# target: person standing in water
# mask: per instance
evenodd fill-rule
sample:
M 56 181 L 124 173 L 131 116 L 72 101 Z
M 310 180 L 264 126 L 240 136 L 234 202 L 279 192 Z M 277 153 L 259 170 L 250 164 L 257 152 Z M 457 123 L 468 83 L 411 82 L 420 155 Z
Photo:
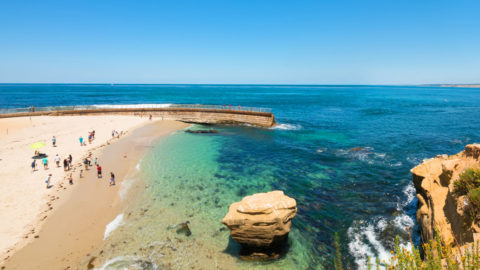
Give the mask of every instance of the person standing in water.
M 110 186 L 115 185 L 115 174 L 114 176 L 113 172 L 111 172 L 110 185 Z

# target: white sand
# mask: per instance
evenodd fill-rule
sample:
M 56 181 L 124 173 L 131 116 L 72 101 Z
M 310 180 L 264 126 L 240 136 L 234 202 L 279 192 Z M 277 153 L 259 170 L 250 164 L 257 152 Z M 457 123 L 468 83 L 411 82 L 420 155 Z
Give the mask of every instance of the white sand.
M 0 254 L 5 254 L 17 249 L 27 241 L 25 235 L 30 234 L 29 240 L 33 238 L 32 230 L 38 231 L 44 212 L 48 207 L 51 196 L 60 196 L 58 189 L 60 183 L 70 188 L 65 177 L 68 172 L 63 171 L 63 161 L 70 153 L 73 157 L 73 163 L 76 164 L 92 150 L 106 143 L 111 137 L 111 131 L 114 129 L 118 131 L 129 131 L 149 122 L 147 118 L 115 115 L 111 116 L 49 116 L 0 119 L 0 222 Z M 31 164 L 34 153 L 28 146 L 37 141 L 45 142 L 47 146 L 39 150 L 48 155 L 49 169 L 45 171 L 41 160 L 37 160 L 37 171 L 31 172 Z M 48 190 L 44 181 L 49 173 L 53 174 L 51 183 L 54 187 Z M 88 131 L 95 130 L 95 139 L 92 144 L 88 144 Z M 56 168 L 55 159 L 56 153 L 61 157 L 60 167 Z M 87 142 L 87 146 L 80 146 L 79 141 L 81 135 Z M 74 182 L 80 181 L 77 169 L 73 174 Z M 52 136 L 56 136 L 57 142 L 57 147 L 52 146 Z

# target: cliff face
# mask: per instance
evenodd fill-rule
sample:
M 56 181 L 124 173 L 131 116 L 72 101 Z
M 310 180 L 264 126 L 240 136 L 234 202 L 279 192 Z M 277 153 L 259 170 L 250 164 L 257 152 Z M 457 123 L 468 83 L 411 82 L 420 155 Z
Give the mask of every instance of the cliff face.
M 457 197 L 453 192 L 454 187 L 453 183 L 458 179 L 460 174 L 469 168 L 479 166 L 480 148 L 480 144 L 471 144 L 466 146 L 465 150 L 455 155 L 448 156 L 444 155 L 438 156 L 434 158 L 426 160 L 421 164 L 412 169 L 413 181 L 417 194 L 418 201 L 417 220 L 421 229 L 421 237 L 423 242 L 427 243 L 435 237 L 435 230 L 438 230 L 441 240 L 448 244 L 462 246 L 472 241 L 480 231 L 478 224 L 472 224 L 467 210 L 468 200 L 463 196 Z

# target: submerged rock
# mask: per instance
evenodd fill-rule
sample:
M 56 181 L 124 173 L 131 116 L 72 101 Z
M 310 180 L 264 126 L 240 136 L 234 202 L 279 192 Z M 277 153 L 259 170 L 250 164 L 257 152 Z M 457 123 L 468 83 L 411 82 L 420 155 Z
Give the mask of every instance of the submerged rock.
M 220 131 L 212 129 L 206 130 L 191 130 L 187 129 L 189 130 L 185 130 L 185 132 L 190 133 L 198 134 L 207 133 L 217 133 Z
M 239 202 L 234 203 L 230 206 L 229 211 L 222 221 L 231 231 L 231 237 L 237 242 L 242 245 L 243 249 L 241 256 L 244 259 L 264 260 L 267 259 L 278 258 L 279 252 L 287 240 L 291 225 L 291 221 L 297 213 L 296 200 L 285 195 L 282 191 L 273 191 L 266 193 L 260 193 L 245 197 Z
M 184 235 L 189 236 L 192 234 L 190 229 L 188 225 L 191 222 L 188 221 L 174 225 L 168 226 L 167 229 L 176 229 L 176 233 L 179 234 L 186 234 Z

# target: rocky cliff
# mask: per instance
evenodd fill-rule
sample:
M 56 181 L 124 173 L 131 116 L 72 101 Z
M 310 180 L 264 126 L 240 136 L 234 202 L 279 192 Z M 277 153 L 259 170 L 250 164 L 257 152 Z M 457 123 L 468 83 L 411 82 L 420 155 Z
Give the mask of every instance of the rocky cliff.
M 468 201 L 465 196 L 457 196 L 453 193 L 454 187 L 453 183 L 459 179 L 459 175 L 467 169 L 479 166 L 480 148 L 480 144 L 471 144 L 466 146 L 465 150 L 455 155 L 441 155 L 434 158 L 425 160 L 419 165 L 412 169 L 413 181 L 417 194 L 418 201 L 417 218 L 421 231 L 421 238 L 424 243 L 427 243 L 435 237 L 435 230 L 438 230 L 440 238 L 445 244 L 449 244 L 455 246 L 461 246 L 473 241 L 480 232 L 480 227 L 471 220 L 470 213 L 467 209 L 468 205 Z

